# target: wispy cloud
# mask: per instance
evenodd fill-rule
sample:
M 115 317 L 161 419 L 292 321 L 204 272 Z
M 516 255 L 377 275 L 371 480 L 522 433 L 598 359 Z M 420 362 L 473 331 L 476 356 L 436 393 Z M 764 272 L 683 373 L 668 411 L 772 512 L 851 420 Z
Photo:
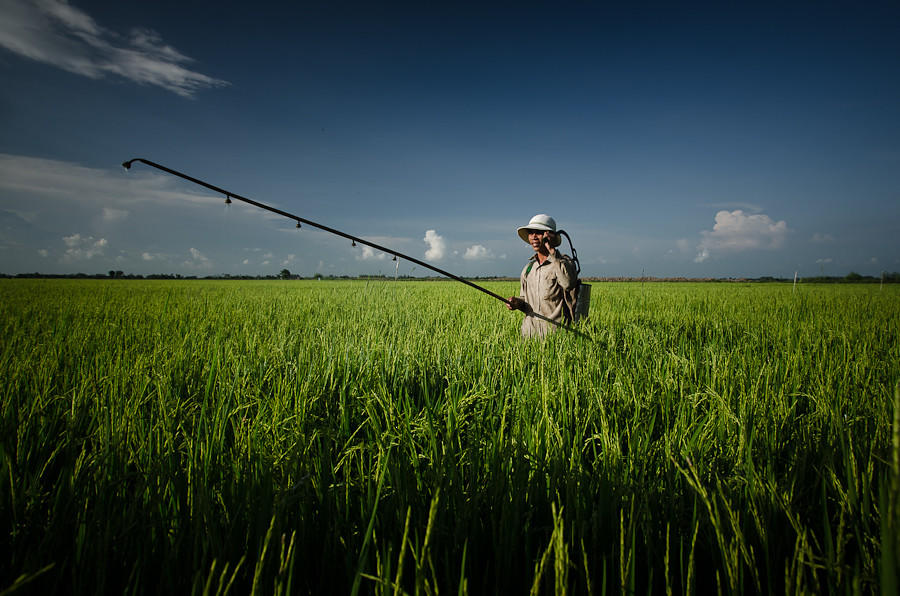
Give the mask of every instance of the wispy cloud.
M 107 223 L 112 223 L 124 220 L 128 217 L 129 213 L 127 210 L 104 207 L 102 210 L 102 220 Z
M 678 238 L 675 243 L 677 252 L 683 255 L 688 255 L 692 250 L 691 246 L 691 242 L 686 238 Z
M 203 255 L 201 251 L 193 247 L 189 248 L 190 258 L 183 263 L 186 267 L 207 269 L 211 267 L 212 263 L 209 258 Z
M 190 202 L 209 205 L 211 201 L 220 201 L 219 197 L 184 192 L 176 189 L 180 183 L 172 177 L 151 172 L 128 172 L 85 167 L 71 162 L 0 153 L 0 190 L 22 193 L 36 197 L 74 201 L 84 207 L 97 209 L 102 219 L 108 221 L 122 218 L 129 212 L 121 207 L 130 203 L 146 201 Z M 109 207 L 110 203 L 118 207 Z
M 425 232 L 424 242 L 428 245 L 428 249 L 425 252 L 425 259 L 437 261 L 442 260 L 446 253 L 446 243 L 443 237 L 438 234 L 435 230 L 430 229 Z
M 768 215 L 762 214 L 747 215 L 742 210 L 724 211 L 716 213 L 714 226 L 712 230 L 701 231 L 701 241 L 697 248 L 698 252 L 694 262 L 704 262 L 714 253 L 731 253 L 757 249 L 776 249 L 781 247 L 788 231 L 786 221 L 774 222 Z
M 63 0 L 0 0 L 0 46 L 27 58 L 52 65 L 67 71 L 94 79 L 100 79 L 107 75 L 116 75 L 143 85 L 158 86 L 184 97 L 191 97 L 201 89 L 226 86 L 228 82 L 186 68 L 193 60 L 164 42 L 158 33 L 144 28 L 135 28 L 123 35 L 100 26 L 90 15 Z

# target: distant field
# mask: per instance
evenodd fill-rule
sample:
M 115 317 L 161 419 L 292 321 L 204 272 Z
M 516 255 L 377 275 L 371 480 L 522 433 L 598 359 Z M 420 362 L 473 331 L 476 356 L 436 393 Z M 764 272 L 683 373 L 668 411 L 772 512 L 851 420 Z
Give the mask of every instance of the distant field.
M 43 593 L 465 593 L 750 593 L 895 592 L 900 548 L 900 394 L 900 287 L 872 285 L 703 284 L 594 283 L 588 341 L 560 331 L 545 342 L 523 341 L 517 334 L 522 315 L 461 284 L 448 282 L 0 280 L 0 551 L 0 588 Z M 503 296 L 517 292 L 514 281 L 484 284 Z

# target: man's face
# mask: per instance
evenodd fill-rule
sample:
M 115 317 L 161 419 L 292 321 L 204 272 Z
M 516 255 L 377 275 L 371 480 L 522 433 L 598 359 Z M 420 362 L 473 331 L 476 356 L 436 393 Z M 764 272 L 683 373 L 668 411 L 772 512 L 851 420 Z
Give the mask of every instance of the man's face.
M 527 230 L 529 242 L 535 251 L 540 252 L 545 249 L 544 242 L 545 244 L 545 239 L 549 240 L 549 233 L 544 230 L 529 229 Z

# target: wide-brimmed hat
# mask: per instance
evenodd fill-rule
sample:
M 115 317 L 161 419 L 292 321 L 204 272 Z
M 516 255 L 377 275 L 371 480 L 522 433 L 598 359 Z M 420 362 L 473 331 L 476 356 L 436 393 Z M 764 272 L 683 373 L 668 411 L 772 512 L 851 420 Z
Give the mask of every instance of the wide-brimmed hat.
M 552 232 L 554 238 L 552 242 L 553 246 L 558 246 L 560 242 L 559 236 L 556 232 L 556 222 L 551 216 L 544 214 L 539 214 L 532 217 L 526 226 L 519 227 L 517 231 L 520 238 L 527 243 L 529 243 L 528 234 L 528 230 L 543 230 Z

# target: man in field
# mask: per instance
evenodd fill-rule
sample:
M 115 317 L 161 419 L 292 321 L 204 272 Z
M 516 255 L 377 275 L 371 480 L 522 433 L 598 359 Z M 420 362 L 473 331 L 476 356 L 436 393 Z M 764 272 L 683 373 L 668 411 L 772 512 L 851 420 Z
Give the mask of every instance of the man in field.
M 566 255 L 556 250 L 561 241 L 553 218 L 545 214 L 534 215 L 526 226 L 519 227 L 517 231 L 520 238 L 531 246 L 534 252 L 520 274 L 520 296 L 508 298 L 507 307 L 511 310 L 521 310 L 525 315 L 521 329 L 523 337 L 544 337 L 557 326 L 540 317 L 563 323 L 565 318 L 566 302 L 566 291 L 572 289 L 577 282 L 577 270 L 573 261 Z

